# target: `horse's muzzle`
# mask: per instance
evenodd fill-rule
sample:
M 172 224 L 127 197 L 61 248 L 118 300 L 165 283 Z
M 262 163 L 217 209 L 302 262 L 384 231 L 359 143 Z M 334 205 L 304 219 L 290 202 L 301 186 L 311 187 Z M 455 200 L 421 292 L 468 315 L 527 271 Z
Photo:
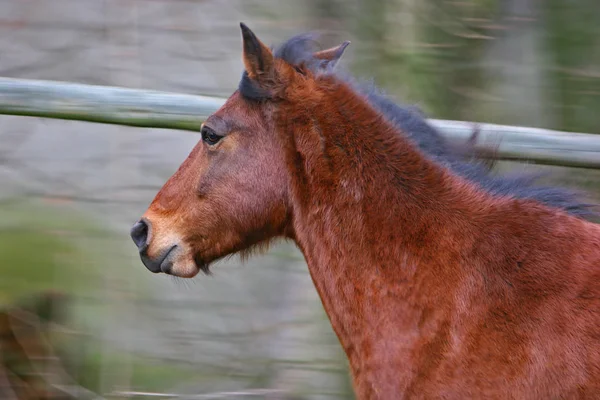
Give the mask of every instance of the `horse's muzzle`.
M 170 275 L 173 264 L 173 259 L 174 251 L 178 245 L 174 245 L 167 249 L 160 252 L 158 256 L 154 257 L 150 257 L 148 254 L 148 249 L 151 236 L 151 224 L 147 219 L 143 218 L 141 220 L 135 223 L 131 229 L 130 234 L 133 241 L 138 248 L 141 260 L 148 270 L 154 273 L 162 272 Z

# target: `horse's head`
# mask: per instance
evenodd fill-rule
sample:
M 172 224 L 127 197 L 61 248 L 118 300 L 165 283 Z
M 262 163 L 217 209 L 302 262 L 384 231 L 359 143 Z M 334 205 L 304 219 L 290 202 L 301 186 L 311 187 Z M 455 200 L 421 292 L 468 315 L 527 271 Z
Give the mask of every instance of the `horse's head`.
M 289 102 L 299 87 L 309 85 L 314 78 L 305 66 L 289 62 L 290 54 L 278 56 L 267 47 L 242 23 L 243 57 L 245 69 L 240 87 L 217 112 L 207 118 L 201 129 L 201 139 L 173 176 L 162 187 L 141 219 L 132 228 L 131 235 L 139 250 L 142 261 L 150 271 L 166 273 L 181 277 L 194 277 L 200 269 L 208 273 L 208 265 L 215 260 L 234 253 L 247 251 L 275 237 L 289 235 L 290 210 L 287 171 L 284 149 L 285 144 L 277 133 L 275 117 L 282 102 Z M 339 46 L 311 54 L 307 59 L 319 68 L 329 68 L 337 62 L 348 42 Z

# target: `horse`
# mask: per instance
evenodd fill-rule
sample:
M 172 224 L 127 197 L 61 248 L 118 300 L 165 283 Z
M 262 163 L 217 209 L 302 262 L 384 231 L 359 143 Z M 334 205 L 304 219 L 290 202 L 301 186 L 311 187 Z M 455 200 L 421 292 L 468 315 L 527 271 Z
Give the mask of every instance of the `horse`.
M 213 262 L 235 253 L 247 257 L 279 238 L 293 241 L 304 255 L 313 284 L 348 360 L 354 391 L 359 399 L 447 398 L 509 398 L 530 399 L 599 397 L 600 389 L 600 227 L 582 216 L 589 208 L 570 191 L 552 187 L 535 187 L 531 178 L 492 176 L 481 164 L 452 150 L 415 110 L 396 105 L 368 85 L 358 84 L 336 67 L 347 43 L 324 50 L 315 49 L 313 40 L 304 35 L 295 36 L 276 49 L 268 48 L 245 24 L 241 23 L 243 72 L 237 90 L 200 127 L 201 138 L 177 170 L 162 187 L 130 233 L 142 261 L 149 271 L 190 279 L 202 271 L 208 274 Z

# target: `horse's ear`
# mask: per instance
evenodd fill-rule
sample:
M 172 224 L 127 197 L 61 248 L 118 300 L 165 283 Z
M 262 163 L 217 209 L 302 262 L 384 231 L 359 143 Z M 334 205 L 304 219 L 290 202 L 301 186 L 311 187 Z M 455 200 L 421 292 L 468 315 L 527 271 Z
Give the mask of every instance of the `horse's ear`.
M 326 65 L 333 67 L 339 60 L 342 56 L 346 48 L 351 42 L 350 41 L 346 41 L 341 44 L 337 46 L 327 49 L 316 52 L 312 55 L 316 58 L 326 61 Z
M 272 51 L 259 40 L 256 36 L 244 23 L 240 23 L 243 41 L 243 61 L 249 78 L 255 80 L 259 80 L 264 76 L 269 76 L 274 67 L 274 59 Z

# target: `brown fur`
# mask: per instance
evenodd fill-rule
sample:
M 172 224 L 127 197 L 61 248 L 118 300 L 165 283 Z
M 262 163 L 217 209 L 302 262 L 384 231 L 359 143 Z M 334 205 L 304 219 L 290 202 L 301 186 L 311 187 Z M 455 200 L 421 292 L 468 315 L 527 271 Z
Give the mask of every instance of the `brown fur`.
M 247 100 L 237 91 L 205 124 L 226 137 L 213 147 L 201 141 L 157 195 L 144 216 L 152 227 L 147 254 L 155 258 L 175 242 L 178 246 L 168 273 L 189 278 L 217 259 L 281 236 L 295 241 L 304 254 L 312 278 L 333 327 L 349 359 L 356 395 L 361 399 L 442 398 L 453 399 L 482 398 L 543 399 L 600 398 L 600 227 L 529 199 L 495 196 L 426 158 L 365 100 L 332 74 L 320 73 L 278 59 L 245 27 L 244 31 L 244 59 L 249 79 L 270 96 L 268 101 Z

